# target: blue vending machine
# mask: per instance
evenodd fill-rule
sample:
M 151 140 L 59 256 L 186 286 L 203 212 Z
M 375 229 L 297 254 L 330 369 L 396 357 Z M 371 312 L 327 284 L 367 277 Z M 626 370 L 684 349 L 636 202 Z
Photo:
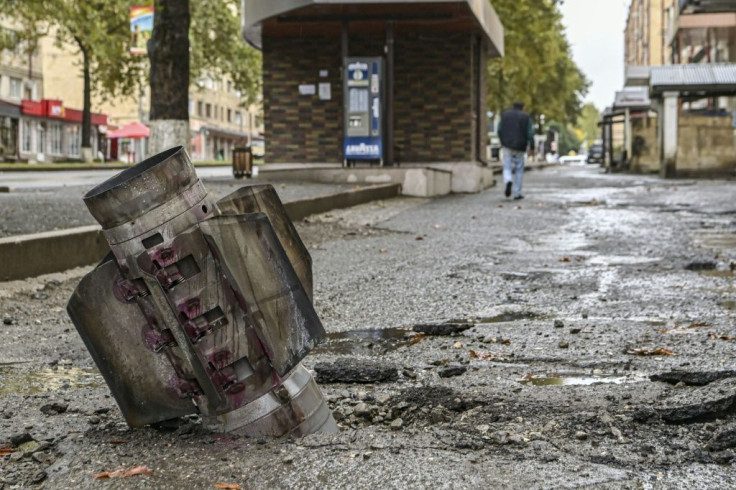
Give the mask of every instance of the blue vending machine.
M 346 72 L 344 79 L 344 136 L 343 153 L 345 166 L 353 165 L 358 161 L 376 162 L 382 166 L 384 161 L 383 134 L 383 96 L 384 92 L 383 83 L 383 59 L 379 57 L 346 58 L 345 62 Z

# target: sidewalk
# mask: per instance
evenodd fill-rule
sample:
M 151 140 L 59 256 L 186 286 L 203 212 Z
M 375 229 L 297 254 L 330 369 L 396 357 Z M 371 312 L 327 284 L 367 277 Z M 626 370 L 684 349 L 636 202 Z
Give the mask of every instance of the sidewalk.
M 48 488 L 95 488 L 100 485 L 89 474 L 145 463 L 154 473 L 126 483 L 158 488 L 207 488 L 219 481 L 257 488 L 309 487 L 354 488 L 732 488 L 735 480 L 733 427 L 736 420 L 736 333 L 733 322 L 736 300 L 732 264 L 736 267 L 736 181 L 662 181 L 654 177 L 606 175 L 591 167 L 557 167 L 528 174 L 522 202 L 507 201 L 498 187 L 475 195 L 453 195 L 433 200 L 400 198 L 316 216 L 296 225 L 313 258 L 316 307 L 329 336 L 303 363 L 315 372 L 343 432 L 335 435 L 314 435 L 301 440 L 257 440 L 202 431 L 195 417 L 175 431 L 129 430 L 63 309 L 80 274 L 32 281 L 0 300 L 5 342 L 0 357 L 3 386 L 0 401 L 0 442 L 22 434 L 47 444 L 40 457 L 5 457 L 2 475 L 26 487 L 39 471 L 47 471 Z M 392 374 L 390 378 L 362 385 L 339 377 L 351 369 Z M 417 335 L 414 326 L 442 324 L 448 335 Z M 39 378 L 52 386 L 39 392 Z

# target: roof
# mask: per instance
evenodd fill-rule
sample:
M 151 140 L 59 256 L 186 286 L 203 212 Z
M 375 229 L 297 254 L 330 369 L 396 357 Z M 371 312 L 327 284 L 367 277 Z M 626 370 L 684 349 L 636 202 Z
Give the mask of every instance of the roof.
M 342 13 L 348 7 L 354 9 L 362 7 L 376 11 L 383 12 L 386 18 L 391 18 L 389 11 L 393 8 L 404 15 L 408 7 L 417 15 L 444 7 L 464 7 L 467 12 L 472 15 L 476 25 L 481 31 L 489 44 L 489 50 L 493 53 L 503 57 L 504 49 L 504 28 L 497 14 L 488 0 L 241 0 L 243 5 L 242 32 L 245 39 L 253 46 L 259 49 L 262 47 L 262 30 L 264 22 L 311 8 L 318 8 L 322 11 L 326 11 Z
M 695 64 L 660 66 L 651 68 L 650 93 L 659 94 L 669 91 L 690 92 L 706 92 L 710 95 L 719 95 L 736 94 L 736 63 L 721 63 L 719 64 Z
M 115 130 L 108 132 L 106 136 L 108 139 L 123 138 L 136 139 L 149 137 L 150 131 L 148 127 L 139 122 L 135 121 Z

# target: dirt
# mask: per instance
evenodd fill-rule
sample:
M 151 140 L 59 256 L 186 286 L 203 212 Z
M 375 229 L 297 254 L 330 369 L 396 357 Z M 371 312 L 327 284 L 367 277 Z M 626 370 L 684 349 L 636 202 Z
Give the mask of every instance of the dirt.
M 4 340 L 0 356 L 0 488 L 210 488 L 219 483 L 252 488 L 728 488 L 736 486 L 736 380 L 718 373 L 736 371 L 736 345 L 733 309 L 723 307 L 736 299 L 733 276 L 702 273 L 727 270 L 736 258 L 736 182 L 669 182 L 647 177 L 601 175 L 593 168 L 569 168 L 530 173 L 521 204 L 505 200 L 498 189 L 432 200 L 398 199 L 310 218 L 297 225 L 314 258 L 316 307 L 329 333 L 328 340 L 303 361 L 308 370 L 326 364 L 337 377 L 356 365 L 393 373 L 379 384 L 340 379 L 321 385 L 341 429 L 340 434 L 281 440 L 253 439 L 204 431 L 196 414 L 167 427 L 129 429 L 63 308 L 85 269 L 0 286 L 0 327 Z M 413 326 L 449 324 L 471 325 L 439 336 L 412 332 Z M 144 466 L 147 473 L 102 482 L 91 475 Z M 709 270 L 687 265 L 711 261 L 715 266 Z

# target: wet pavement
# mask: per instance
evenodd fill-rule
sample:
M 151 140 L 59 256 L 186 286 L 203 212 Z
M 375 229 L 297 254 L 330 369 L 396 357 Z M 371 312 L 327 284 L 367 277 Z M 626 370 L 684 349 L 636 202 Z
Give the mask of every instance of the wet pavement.
M 431 200 L 400 198 L 312 217 L 297 226 L 314 258 L 315 304 L 330 337 L 304 361 L 316 372 L 342 430 L 339 435 L 315 435 L 299 440 L 259 440 L 203 432 L 195 416 L 171 428 L 128 429 L 63 308 L 83 270 L 0 286 L 0 327 L 4 334 L 0 370 L 0 488 L 204 488 L 226 483 L 248 488 L 724 488 L 735 487 L 736 411 L 736 288 L 732 271 L 736 266 L 736 181 L 663 181 L 656 178 L 600 174 L 596 167 L 552 168 L 528 174 L 524 201 L 506 201 L 498 189 Z M 92 474 L 144 464 L 152 473 L 102 483 Z
M 43 232 L 74 227 L 97 224 L 82 201 L 83 195 L 95 186 L 119 172 L 98 170 L 82 172 L 33 172 L 35 177 L 26 172 L 0 174 L 0 185 L 7 184 L 19 186 L 8 193 L 0 193 L 0 237 Z M 268 183 L 276 187 L 283 201 L 309 198 L 354 189 L 356 185 L 342 184 L 329 184 L 271 180 L 267 175 L 252 179 L 235 180 L 230 167 L 204 167 L 196 169 L 198 174 L 211 194 L 218 199 L 250 183 Z

